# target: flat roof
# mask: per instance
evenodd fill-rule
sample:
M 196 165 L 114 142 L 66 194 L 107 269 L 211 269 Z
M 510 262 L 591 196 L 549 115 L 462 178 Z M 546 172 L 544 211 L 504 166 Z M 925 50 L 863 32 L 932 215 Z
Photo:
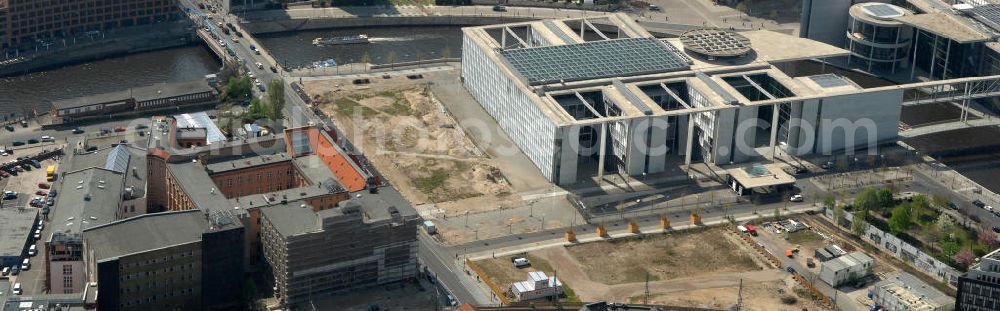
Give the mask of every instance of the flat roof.
M 850 55 L 850 51 L 825 43 L 769 30 L 758 30 L 754 31 L 738 32 L 749 40 L 757 56 L 757 60 L 771 62 L 785 62 L 812 59 L 818 59 Z
M 185 161 L 178 163 L 168 163 L 167 168 L 170 172 L 171 176 L 175 179 L 196 207 L 204 211 L 211 211 L 234 210 L 233 206 L 220 190 L 215 189 L 215 183 L 209 176 L 204 167 L 201 163 L 193 161 Z
M 202 79 L 201 80 L 183 81 L 185 82 L 157 83 L 149 86 L 137 87 L 132 89 L 132 94 L 136 101 L 141 102 L 158 99 L 169 98 L 184 95 L 194 94 L 206 92 L 213 92 L 216 90 L 210 86 L 206 80 Z
M 949 306 L 955 303 L 955 299 L 929 285 L 918 278 L 908 273 L 900 272 L 895 276 L 889 277 L 875 284 L 875 287 L 891 289 L 894 293 L 901 301 L 910 303 L 911 310 L 928 311 L 936 310 L 935 306 Z
M 401 217 L 410 217 L 417 216 L 417 212 L 403 196 L 392 186 L 377 187 L 377 193 L 371 193 L 367 190 L 358 191 L 351 193 L 351 201 L 357 202 L 362 208 L 368 216 L 368 220 L 375 221 L 387 220 L 391 217 L 390 213 L 390 209 L 398 211 Z
M 642 38 L 626 38 L 596 41 L 574 44 L 558 45 L 506 50 L 500 52 L 513 69 L 531 85 L 560 82 L 585 80 L 610 77 L 621 77 L 682 70 L 689 68 L 689 60 L 678 51 L 655 38 L 646 37 Z
M 14 208 L 7 208 L 5 209 L 0 209 L 0 257 L 18 257 L 23 254 L 28 241 L 33 233 L 32 230 L 36 221 L 38 213 L 38 209 L 34 208 L 28 208 L 21 210 Z M 29 194 L 20 194 L 24 196 Z
M 271 155 L 259 155 L 242 158 L 216 162 L 211 162 L 205 165 L 205 171 L 209 174 L 219 174 L 232 171 L 284 162 L 292 160 L 289 156 L 283 153 L 279 153 Z
M 203 128 L 207 130 L 206 137 L 207 144 L 211 144 L 226 141 L 226 138 L 212 119 L 208 116 L 206 112 L 197 112 L 195 113 L 187 113 L 173 116 L 176 121 L 176 127 L 178 130 L 184 128 Z
M 983 42 L 991 40 L 991 37 L 976 29 L 971 25 L 959 20 L 960 17 L 953 14 L 945 13 L 926 13 L 924 14 L 905 15 L 896 18 L 896 20 L 921 30 L 933 33 L 940 36 L 946 37 L 954 41 L 961 43 Z
M 76 171 L 67 173 L 62 176 L 62 186 L 53 209 L 54 213 L 50 220 L 50 228 L 54 234 L 60 233 L 77 234 L 88 228 L 105 224 L 117 220 L 117 212 L 123 195 L 124 174 L 96 167 Z
M 796 179 L 792 176 L 782 170 L 779 164 L 761 164 L 752 164 L 726 170 L 726 172 L 746 188 L 754 188 L 781 185 L 790 184 L 794 183 Z
M 53 101 L 51 103 L 54 109 L 63 109 L 76 108 L 101 104 L 105 104 L 123 102 L 131 99 L 132 98 L 128 90 L 121 91 L 118 91 L 91 95 L 87 96 L 71 98 Z
M 98 261 L 175 245 L 200 242 L 202 235 L 209 227 L 209 223 L 202 211 L 194 210 L 157 213 L 140 215 L 85 230 L 84 234 L 88 247 L 94 253 L 94 258 Z
M 287 237 L 318 231 L 322 230 L 321 221 L 311 205 L 304 202 L 296 202 L 287 204 L 278 204 L 260 208 L 264 218 L 273 225 L 282 236 Z

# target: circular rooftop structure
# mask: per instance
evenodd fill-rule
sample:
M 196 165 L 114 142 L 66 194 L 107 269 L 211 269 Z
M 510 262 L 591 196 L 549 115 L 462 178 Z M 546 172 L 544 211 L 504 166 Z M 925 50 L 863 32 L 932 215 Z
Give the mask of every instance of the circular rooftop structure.
M 850 15 L 856 19 L 864 21 L 871 24 L 880 25 L 899 25 L 903 24 L 894 19 L 913 13 L 905 9 L 891 4 L 875 2 L 869 2 L 867 3 L 861 3 L 853 5 L 849 11 Z
M 751 44 L 749 39 L 737 33 L 727 30 L 708 28 L 687 31 L 680 36 L 680 40 L 684 47 L 691 52 L 710 58 L 735 58 L 744 56 L 752 51 Z

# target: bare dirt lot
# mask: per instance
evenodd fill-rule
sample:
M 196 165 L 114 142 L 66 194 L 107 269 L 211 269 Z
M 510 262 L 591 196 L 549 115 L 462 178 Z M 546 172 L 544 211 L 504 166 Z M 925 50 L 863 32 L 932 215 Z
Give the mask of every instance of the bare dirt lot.
M 332 118 L 353 143 L 361 149 L 384 175 L 415 205 L 449 202 L 438 206 L 447 214 L 456 215 L 470 211 L 493 209 L 511 194 L 510 185 L 493 160 L 476 146 L 436 98 L 428 85 L 420 80 L 410 80 L 405 77 L 397 77 L 386 80 L 377 80 L 371 85 L 356 85 L 347 80 L 309 81 L 304 83 L 307 93 L 311 94 L 317 107 Z
M 757 255 L 746 248 L 745 244 L 737 240 L 723 228 L 709 228 L 638 239 L 624 239 L 607 242 L 590 243 L 568 247 L 568 251 L 581 263 L 589 278 L 607 284 L 616 284 L 644 282 L 648 272 L 651 281 L 720 272 L 734 272 L 760 270 L 763 266 L 756 260 Z
M 510 284 L 525 279 L 527 272 L 537 270 L 556 275 L 571 291 L 568 295 L 584 301 L 602 300 L 624 302 L 641 298 L 646 288 L 646 277 L 648 272 L 650 293 L 665 298 L 682 296 L 700 289 L 706 294 L 698 296 L 692 293 L 691 306 L 711 305 L 725 301 L 720 295 L 712 296 L 713 289 L 733 289 L 730 305 L 736 302 L 736 291 L 742 278 L 745 287 L 769 282 L 782 281 L 790 275 L 780 269 L 762 269 L 765 265 L 761 255 L 751 250 L 732 233 L 721 227 L 715 227 L 662 235 L 648 236 L 641 238 L 629 238 L 608 242 L 597 242 L 564 247 L 552 247 L 529 252 L 525 257 L 532 261 L 532 267 L 523 269 L 515 268 L 508 257 L 482 260 L 475 262 L 502 289 L 509 288 Z M 781 295 L 762 296 L 760 305 L 767 305 L 768 301 L 780 303 Z M 792 293 L 792 287 L 785 287 L 783 292 Z M 670 300 L 673 305 L 684 301 Z M 774 293 L 782 293 L 775 288 Z
M 805 289 L 798 285 L 789 277 L 782 280 L 755 283 L 745 285 L 742 290 L 743 300 L 742 310 L 776 311 L 783 310 L 827 310 L 823 305 L 818 303 L 806 294 Z M 733 306 L 737 300 L 740 291 L 739 287 L 725 287 L 721 288 L 700 289 L 650 296 L 648 302 L 649 304 L 668 305 L 686 307 L 697 307 L 717 309 L 727 309 Z M 644 297 L 640 295 L 630 298 L 631 303 L 642 303 Z

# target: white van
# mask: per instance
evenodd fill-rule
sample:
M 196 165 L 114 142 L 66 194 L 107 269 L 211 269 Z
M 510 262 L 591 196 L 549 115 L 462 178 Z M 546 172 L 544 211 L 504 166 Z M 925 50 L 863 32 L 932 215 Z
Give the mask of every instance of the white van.
M 22 271 L 26 271 L 30 269 L 30 263 L 28 258 L 25 258 L 22 263 L 21 268 Z
M 20 283 L 15 283 L 13 287 L 12 292 L 15 295 L 20 295 L 22 294 L 22 290 L 21 285 Z
M 2 271 L 1 269 L 0 272 L 0 276 L 7 276 L 10 274 L 11 268 L 9 267 L 3 267 Z
M 28 250 L 28 255 L 31 256 L 35 256 L 37 253 L 37 245 L 31 245 Z

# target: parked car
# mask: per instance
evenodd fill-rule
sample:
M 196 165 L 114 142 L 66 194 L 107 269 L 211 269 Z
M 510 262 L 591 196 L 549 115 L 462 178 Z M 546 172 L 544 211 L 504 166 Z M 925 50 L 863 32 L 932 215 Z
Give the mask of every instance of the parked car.
M 102 128 L 100 131 L 102 135 L 108 134 L 112 132 L 110 128 Z
M 32 257 L 37 255 L 37 245 L 31 245 L 28 250 L 28 256 L 32 256 Z
M 0 276 L 8 276 L 10 273 L 10 267 L 2 267 L 4 268 L 0 269 Z
M 31 161 L 30 159 L 30 164 L 36 168 L 41 168 L 41 164 L 38 160 L 32 159 Z
M 126 128 L 124 127 L 116 127 L 114 130 L 114 132 L 125 132 L 126 130 Z
M 505 12 L 507 11 L 507 7 L 503 5 L 497 5 L 493 6 L 493 11 L 500 12 Z
M 277 67 L 272 66 L 271 65 L 269 69 L 274 73 L 277 73 L 278 72 L 276 68 Z
M 136 131 L 137 130 L 141 130 L 149 128 L 148 127 L 147 125 L 143 124 L 139 124 L 135 126 Z
M 73 134 L 81 134 L 85 132 L 83 128 L 77 127 L 78 128 L 74 128 L 72 131 Z
M 25 145 L 25 142 L 18 140 L 16 141 L 14 141 L 10 144 L 13 146 L 21 146 Z
M 51 136 L 49 136 L 45 135 L 47 136 L 42 136 L 41 139 L 42 142 L 54 142 L 55 140 L 55 138 Z
M 976 206 L 976 207 L 983 208 L 987 205 L 986 204 L 980 200 L 976 199 L 977 200 L 972 201 L 972 204 Z
M 653 4 L 651 4 L 648 6 L 649 10 L 654 11 L 661 11 L 661 7 L 658 7 L 660 6 Z
M 520 268 L 530 266 L 531 264 L 530 260 L 527 259 L 523 257 L 512 257 L 511 260 L 515 267 Z
M 11 269 L 10 275 L 13 276 L 18 276 L 21 270 L 19 266 L 18 265 L 14 265 Z
M 800 194 L 795 194 L 790 197 L 790 202 L 802 202 L 804 201 L 804 197 Z
M 977 215 L 971 215 L 969 216 L 970 220 L 971 220 L 977 223 L 981 223 L 981 218 Z
M 40 142 L 40 140 L 36 138 L 32 138 L 28 140 L 28 144 L 36 144 Z
M 49 192 L 48 196 L 51 197 L 55 197 L 59 194 L 58 193 L 57 189 L 51 189 Z
M 786 267 L 786 271 L 790 273 L 795 273 L 796 270 L 793 267 L 789 266 L 790 267 Z
M 1000 227 L 996 226 L 993 226 L 992 229 L 994 232 L 999 233 L 1000 233 Z
M 50 189 L 51 187 L 51 185 L 47 183 L 39 183 L 38 186 L 39 188 L 44 189 Z
M 13 287 L 12 288 L 12 294 L 15 295 L 22 295 L 23 293 L 21 285 L 21 283 L 15 283 Z
M 47 196 L 47 192 L 43 190 L 39 190 L 38 192 L 37 190 L 35 194 L 41 196 Z

